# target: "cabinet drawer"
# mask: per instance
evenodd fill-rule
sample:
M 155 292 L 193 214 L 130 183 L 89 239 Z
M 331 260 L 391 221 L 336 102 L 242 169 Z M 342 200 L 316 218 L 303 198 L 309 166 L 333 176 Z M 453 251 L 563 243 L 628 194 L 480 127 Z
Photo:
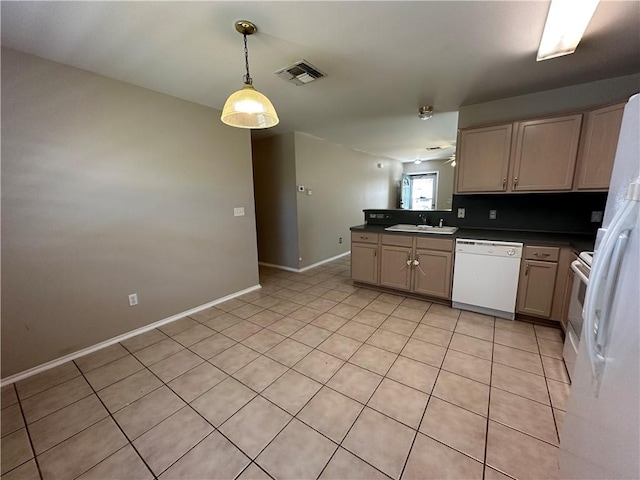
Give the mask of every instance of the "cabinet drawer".
M 524 258 L 528 260 L 536 260 L 557 262 L 559 258 L 559 253 L 560 249 L 557 247 L 528 246 L 527 246 L 526 246 L 524 250 Z
M 378 243 L 379 235 L 376 233 L 352 232 L 351 235 L 351 242 L 374 243 Z
M 397 246 L 406 247 L 412 247 L 413 241 L 413 237 L 409 236 L 395 235 L 388 235 L 384 234 L 386 235 L 382 235 L 382 244 L 385 245 Z
M 416 248 L 421 249 L 438 250 L 442 251 L 453 252 L 453 240 L 448 239 L 428 238 L 416 238 Z

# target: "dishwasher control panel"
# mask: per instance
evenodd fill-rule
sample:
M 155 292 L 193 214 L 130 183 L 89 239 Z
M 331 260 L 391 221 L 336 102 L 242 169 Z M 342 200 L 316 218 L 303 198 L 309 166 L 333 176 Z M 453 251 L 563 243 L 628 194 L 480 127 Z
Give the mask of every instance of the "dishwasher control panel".
M 521 258 L 523 250 L 523 244 L 516 242 L 505 242 L 467 239 L 456 239 L 456 253 L 465 253 L 481 255 L 498 256 L 504 257 Z

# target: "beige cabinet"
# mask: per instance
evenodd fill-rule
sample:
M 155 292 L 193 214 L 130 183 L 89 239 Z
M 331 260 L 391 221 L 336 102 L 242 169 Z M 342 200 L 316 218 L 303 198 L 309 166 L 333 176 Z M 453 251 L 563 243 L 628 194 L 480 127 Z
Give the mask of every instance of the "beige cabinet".
M 559 248 L 551 247 L 525 247 L 519 280 L 516 312 L 546 318 L 551 318 L 558 268 Z
M 489 127 L 464 130 L 460 130 L 458 147 L 457 192 L 461 193 L 470 192 L 506 192 L 512 133 L 513 128 L 512 124 L 507 124 Z
M 378 284 L 379 262 L 379 258 L 378 254 L 379 248 L 379 234 L 352 232 L 351 237 L 351 276 L 352 280 L 359 282 L 374 284 Z
M 580 190 L 604 190 L 608 189 L 615 156 L 625 103 L 621 103 L 589 111 L 585 117 L 576 171 L 575 182 L 575 189 Z
M 381 236 L 381 256 L 380 279 L 380 285 L 395 289 L 406 290 L 410 290 L 411 286 L 411 273 L 413 254 L 413 237 L 410 236 L 385 234 Z
M 451 293 L 453 246 L 453 241 L 448 239 L 415 237 L 408 236 L 382 235 L 381 245 L 380 285 L 399 290 L 408 291 L 419 294 L 442 298 L 450 298 Z
M 513 170 L 511 185 L 511 191 L 556 191 L 572 189 L 582 121 L 582 114 L 520 122 L 517 123 L 516 141 L 512 160 Z
M 582 113 L 524 121 L 488 127 L 463 129 L 459 132 L 458 145 L 458 162 L 456 181 L 456 193 L 480 193 L 564 191 L 572 190 L 576 168 L 576 163 L 581 133 Z
M 415 254 L 415 261 L 418 262 L 414 267 L 414 281 L 413 290 L 417 293 L 436 297 L 447 298 L 451 298 L 451 289 L 452 277 L 451 279 L 453 253 L 449 252 L 421 249 L 416 249 Z

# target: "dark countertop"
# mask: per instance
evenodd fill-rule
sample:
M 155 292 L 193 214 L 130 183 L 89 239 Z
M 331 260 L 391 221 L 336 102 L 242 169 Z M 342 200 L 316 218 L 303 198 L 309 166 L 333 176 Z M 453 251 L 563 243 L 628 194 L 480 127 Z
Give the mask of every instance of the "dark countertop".
M 509 241 L 520 242 L 531 245 L 537 245 L 566 247 L 570 247 L 577 252 L 588 251 L 593 251 L 595 240 L 595 234 L 591 235 L 587 234 L 576 234 L 541 232 L 520 231 L 512 230 L 500 230 L 465 228 L 461 228 L 455 233 L 451 235 L 445 235 L 426 233 L 392 232 L 384 231 L 388 225 L 374 225 L 364 224 L 351 227 L 350 230 L 356 232 L 363 231 L 361 232 L 381 233 L 397 235 L 418 236 L 445 238 L 466 238 L 480 240 Z

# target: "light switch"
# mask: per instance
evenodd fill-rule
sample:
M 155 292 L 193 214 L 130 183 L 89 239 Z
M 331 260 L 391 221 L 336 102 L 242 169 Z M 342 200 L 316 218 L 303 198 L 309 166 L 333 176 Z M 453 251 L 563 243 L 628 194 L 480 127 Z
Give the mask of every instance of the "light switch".
M 234 210 L 234 216 L 236 217 L 245 215 L 245 212 L 244 207 L 235 207 Z

